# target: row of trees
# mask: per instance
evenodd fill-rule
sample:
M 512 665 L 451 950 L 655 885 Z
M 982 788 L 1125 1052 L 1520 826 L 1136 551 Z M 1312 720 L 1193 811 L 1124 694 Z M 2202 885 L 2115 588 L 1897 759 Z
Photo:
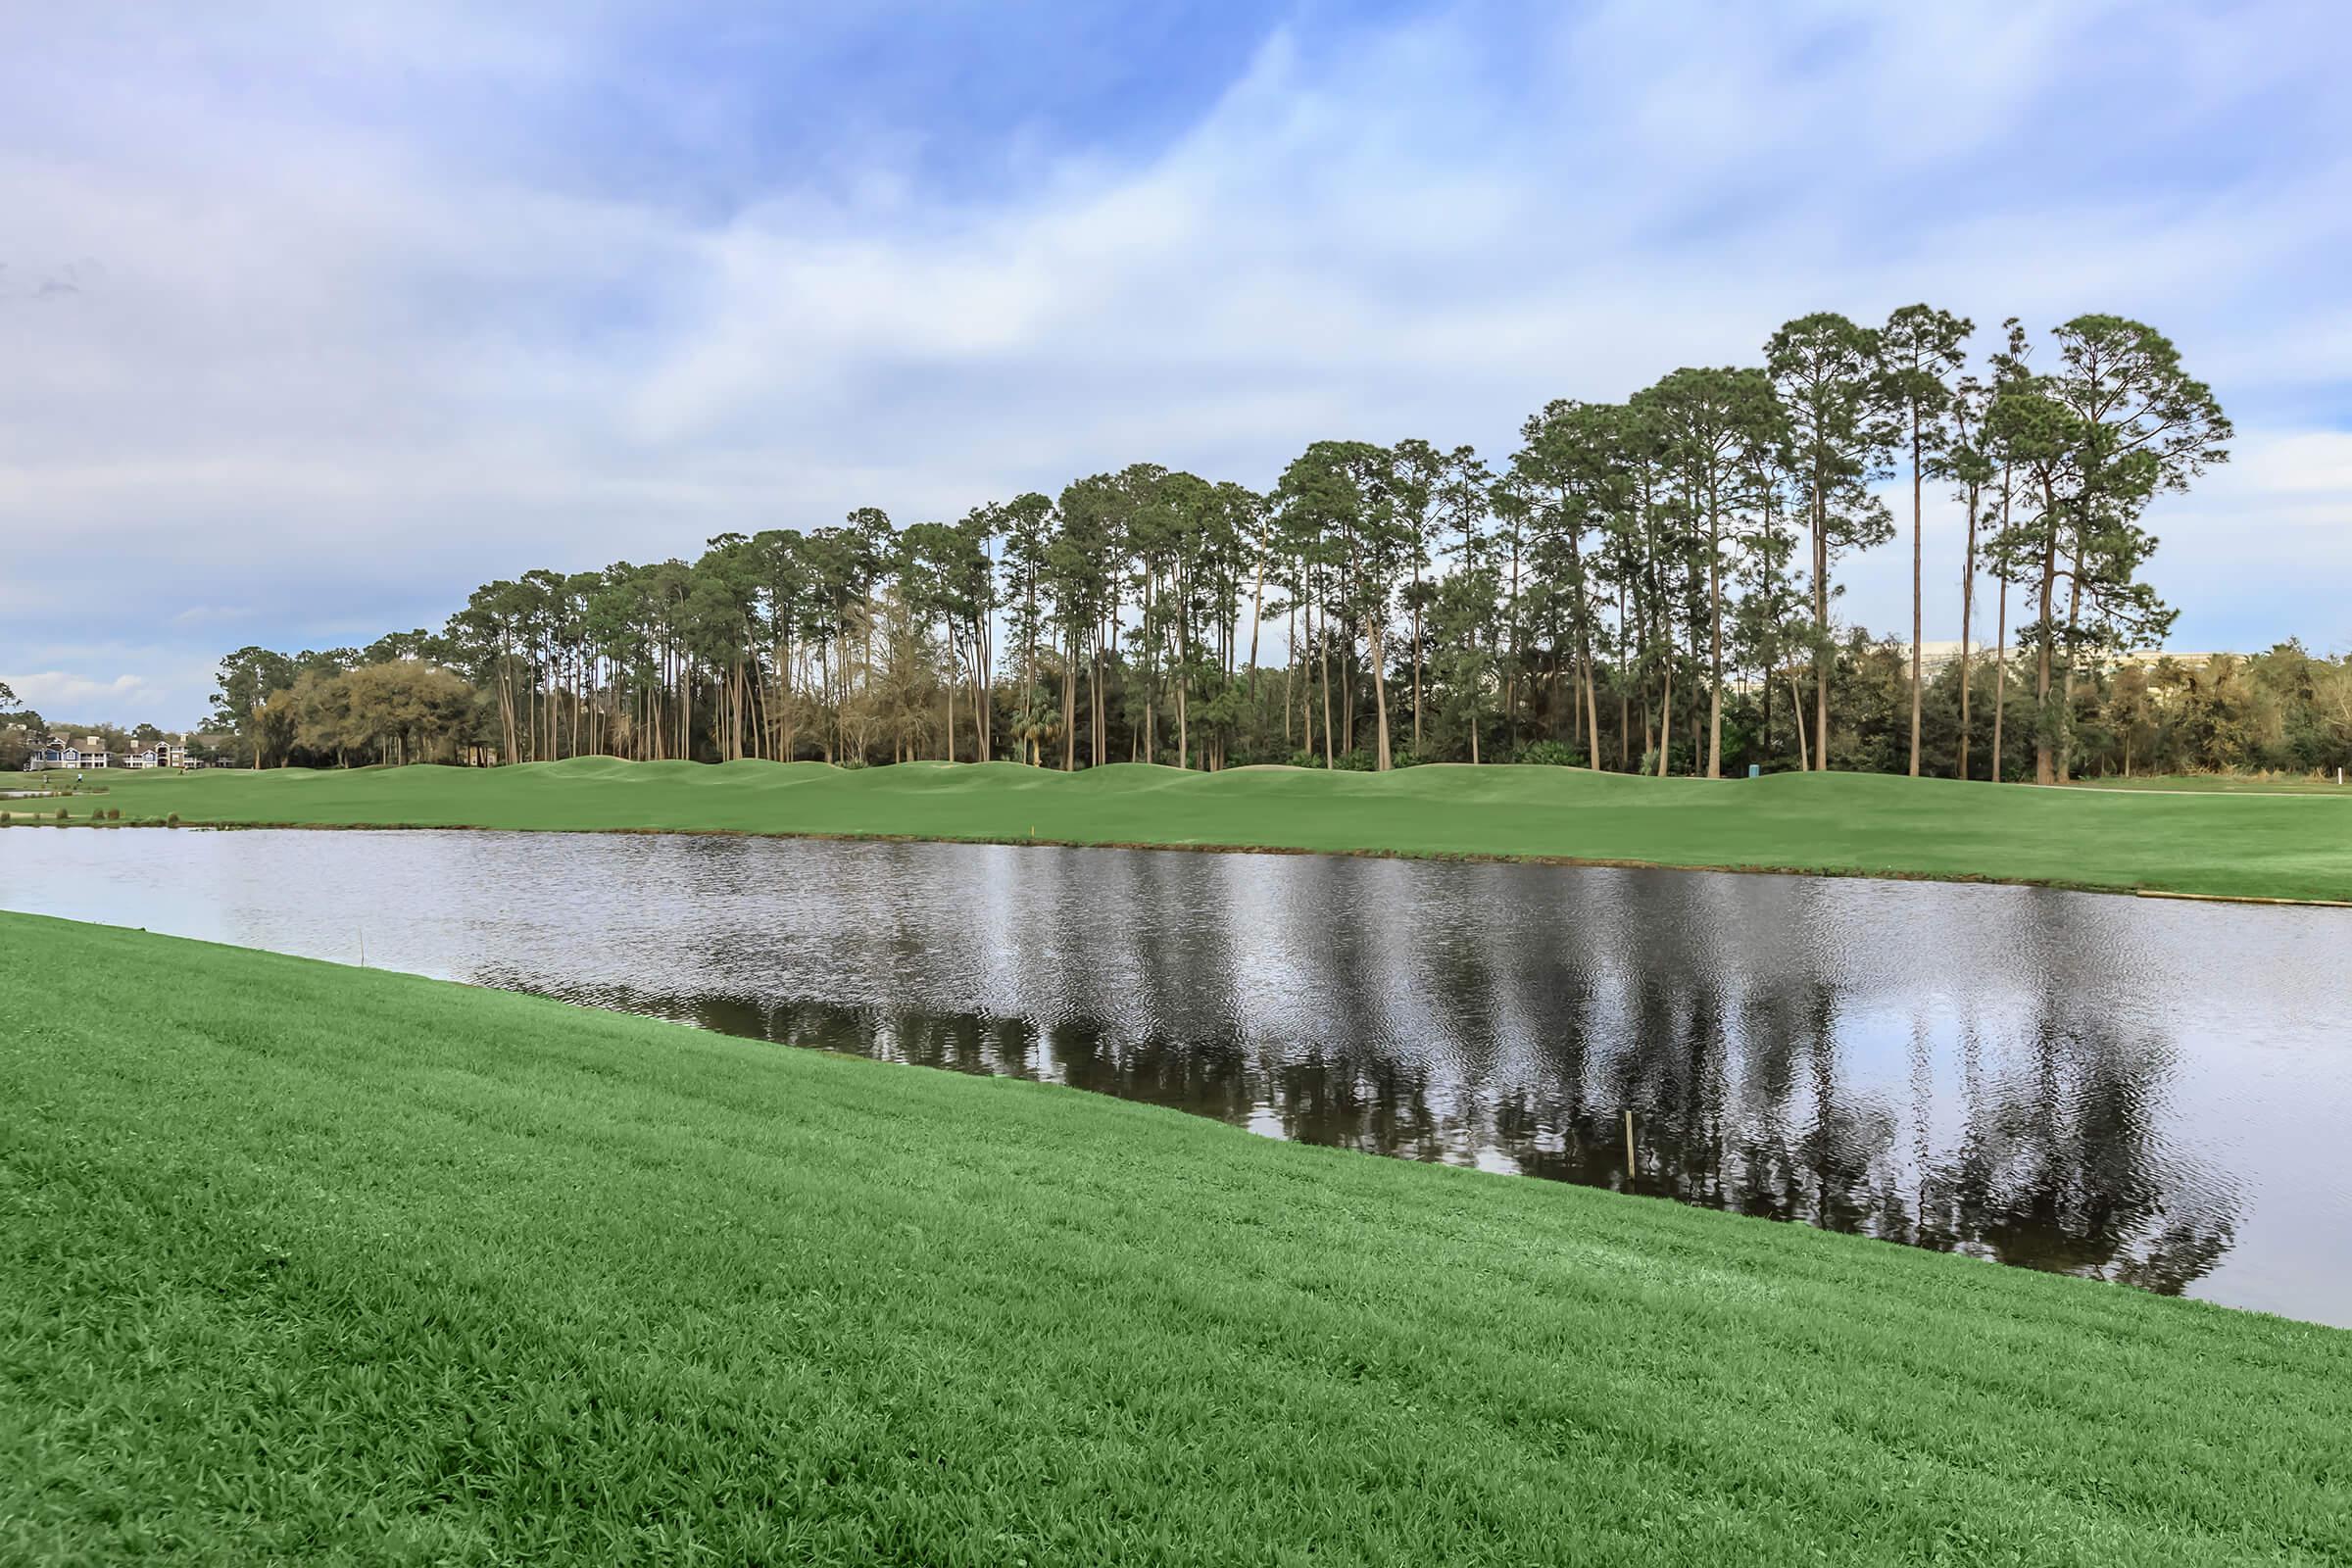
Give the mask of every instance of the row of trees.
M 2352 656 L 2321 659 L 2291 640 L 2260 655 L 2185 662 L 2168 659 L 2085 669 L 2071 691 L 2068 727 L 2074 770 L 2086 775 L 2260 770 L 2306 772 L 2352 766 Z M 269 694 L 260 724 L 267 761 L 323 765 L 430 760 L 487 762 L 497 757 L 503 729 L 496 696 L 434 664 L 403 656 L 341 670 L 333 661 L 364 653 L 298 655 L 291 685 Z M 1910 658 L 1907 646 L 1854 631 L 1834 652 L 1830 689 L 1834 767 L 1855 771 L 1897 771 L 1906 765 L 1910 729 Z M 2032 663 L 1977 662 L 1964 685 L 1956 663 L 1947 663 L 1925 683 L 1921 737 L 1927 771 L 1945 775 L 1957 770 L 1964 703 L 1981 714 L 2032 702 Z M 1761 743 L 1766 690 L 1752 684 L 1733 688 L 1724 708 L 1725 751 L 1735 765 L 1773 761 Z M 919 752 L 937 745 L 943 733 L 947 695 L 936 667 L 917 676 L 913 689 L 929 695 L 929 711 L 914 733 Z M 2012 725 L 2002 742 L 1997 778 L 2029 777 L 2033 760 L 2026 738 Z M 1257 710 L 1245 710 L 1246 728 L 1273 735 L 1281 721 L 1276 671 L 1269 671 Z M 1515 760 L 1578 764 L 1588 759 L 1546 735 L 1508 754 Z M 23 736 L 0 717 L 0 768 L 22 763 Z M 1372 757 L 1361 751 L 1336 756 L 1333 766 L 1370 767 Z M 1319 766 L 1322 756 L 1294 752 L 1285 760 Z M 877 683 L 886 690 L 906 680 L 901 673 Z
M 2085 670 L 2071 691 L 2067 729 L 2075 772 L 2087 776 L 2252 771 L 2311 772 L 2352 767 L 2352 655 L 2321 659 L 2291 640 L 2262 654 L 2185 661 L 2164 658 Z M 1891 771 L 1903 766 L 1908 727 L 1909 659 L 1901 644 L 1857 641 L 1840 651 L 1833 692 L 1834 710 L 1854 734 L 1851 748 L 1841 745 L 1838 766 L 1860 771 Z M 1956 759 L 1963 689 L 1954 665 L 1928 684 L 1924 715 L 1925 751 L 1932 765 Z M 1990 662 L 1977 665 L 1968 689 L 1976 712 L 1990 711 L 2000 699 Z M 2010 662 L 2006 674 L 2009 703 L 2031 702 L 2033 667 Z M 2032 760 L 2010 736 L 2002 777 L 2024 776 Z
M 1315 442 L 1263 493 L 1144 464 L 905 528 L 867 508 L 835 526 L 719 535 L 699 559 L 567 574 L 544 569 L 483 586 L 439 631 L 397 634 L 368 648 L 288 657 L 250 647 L 224 661 L 218 715 L 258 758 L 541 760 L 603 753 L 638 758 L 1009 759 L 1067 768 L 1132 759 L 1212 768 L 1254 760 L 1388 767 L 1399 760 L 1563 757 L 1593 767 L 1721 774 L 1728 765 L 1849 766 L 1879 740 L 1838 694 L 1871 645 L 1836 623 L 1841 565 L 1897 534 L 1884 482 L 1907 477 L 1914 598 L 1900 767 L 2002 777 L 2011 752 L 2031 751 L 2036 778 L 2063 779 L 2083 748 L 2079 711 L 2119 650 L 2160 639 L 2173 617 L 2145 583 L 2148 505 L 2226 458 L 2227 418 L 2161 333 L 2120 318 L 2087 315 L 2059 327 L 2045 368 L 2015 320 L 1980 362 L 1968 320 L 1914 305 L 1874 328 L 1821 313 L 1773 333 L 1759 366 L 1678 369 L 1620 404 L 1555 401 L 1530 416 L 1506 459 L 1422 442 Z M 1960 508 L 1967 543 L 1950 575 L 1965 642 L 1950 681 L 1957 724 L 1939 736 L 1922 646 L 1929 507 Z M 1975 645 L 1984 584 L 1994 603 L 1989 659 Z

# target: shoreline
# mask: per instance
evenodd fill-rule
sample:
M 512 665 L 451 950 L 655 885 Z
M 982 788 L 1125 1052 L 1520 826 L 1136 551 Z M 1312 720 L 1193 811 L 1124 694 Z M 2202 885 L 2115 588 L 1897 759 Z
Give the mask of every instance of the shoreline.
M 1068 773 L 1004 762 L 843 770 L 821 764 L 638 762 L 581 759 L 498 769 L 409 768 L 123 777 L 97 793 L 28 802 L 11 825 L 49 826 L 60 808 L 75 826 L 102 812 L 125 826 L 159 823 L 224 829 L 578 832 L 1099 848 L 1692 871 L 2034 887 L 2121 896 L 2156 894 L 2310 907 L 2352 907 L 2352 796 L 2331 806 L 2280 806 L 2269 795 L 2216 807 L 2214 794 L 2016 787 L 1856 774 L 1767 775 L 1763 780 L 1662 780 L 1540 766 L 1430 767 L 1368 775 L 1268 767 L 1206 773 L 1133 763 Z
M 1771 876 L 2038 889 L 2082 894 L 2278 907 L 2352 909 L 2352 901 L 2175 891 L 2151 886 L 1991 874 L 1946 873 L 1893 867 L 1809 866 L 1745 863 L 1705 864 L 1636 858 L 1383 847 L 1346 848 L 1195 842 L 1077 840 L 1045 837 L 960 836 L 858 831 L 650 826 L 527 826 L 466 822 L 181 821 L 177 831 L 454 832 L 657 837 L 691 837 L 886 844 L 942 844 L 962 846 L 1386 859 L 1467 864 L 1530 865 L 1576 869 L 1616 869 L 1744 876 Z M 39 827 L 158 828 L 169 824 L 145 819 L 114 821 L 35 819 L 10 825 Z

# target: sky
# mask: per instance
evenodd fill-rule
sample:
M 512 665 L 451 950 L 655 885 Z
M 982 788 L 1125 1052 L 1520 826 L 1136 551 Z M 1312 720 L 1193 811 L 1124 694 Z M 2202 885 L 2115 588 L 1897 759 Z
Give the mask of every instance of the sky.
M 1984 350 L 2013 315 L 2037 332 L 2089 310 L 2143 318 L 2172 337 L 2237 424 L 2231 463 L 2150 514 L 2177 649 L 2352 648 L 2352 99 L 2332 77 L 2352 52 L 2352 10 L 2336 0 L 2233 3 L 1294 5 L 732 4 L 686 0 L 158 7 L 0 1 L 0 678 L 51 718 L 180 726 L 200 720 L 223 651 L 346 645 L 441 620 L 484 580 L 695 554 L 717 532 L 826 524 L 866 504 L 910 522 L 1144 460 L 1262 487 L 1310 440 L 1420 437 L 1506 456 L 1521 418 L 1555 397 L 1618 400 L 1680 365 L 1754 363 L 1780 321 L 1825 308 L 1868 321 L 1922 299 L 1973 318 Z M 1909 553 L 1889 547 L 1846 568 L 1845 620 L 1907 631 Z M 1957 636 L 1962 516 L 1931 493 L 1927 636 Z

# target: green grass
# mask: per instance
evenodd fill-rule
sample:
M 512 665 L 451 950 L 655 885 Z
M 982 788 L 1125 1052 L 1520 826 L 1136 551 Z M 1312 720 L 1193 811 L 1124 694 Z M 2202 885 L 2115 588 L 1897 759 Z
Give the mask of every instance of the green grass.
M 2352 791 L 2333 798 L 2214 799 L 1843 774 L 1788 774 L 1729 781 L 1660 780 L 1551 767 L 1423 766 L 1383 775 L 1252 768 L 1213 774 L 1130 764 L 1067 774 L 1011 764 L 919 764 L 847 771 L 816 763 L 639 763 L 590 759 L 499 769 L 426 768 L 125 774 L 72 809 L 121 808 L 126 821 L 176 812 L 188 823 L 473 826 L 524 829 L 674 830 L 1276 849 L 1425 856 L 1538 858 L 2044 883 L 2090 888 L 2332 900 L 2352 900 Z
M 2167 791 L 2245 795 L 2314 795 L 2352 799 L 2352 786 L 2339 786 L 2330 779 L 2302 774 L 2186 774 L 2090 778 L 2077 781 L 2073 787 L 2097 790 Z
M 803 1053 L 523 997 L 29 916 L 0 915 L 0 1014 L 29 1026 L 0 1031 L 0 1561 L 1213 1563 L 2323 1563 L 2352 1556 L 2352 1334 L 1600 1191 L 1276 1144 L 1213 1123 L 1080 1092 Z

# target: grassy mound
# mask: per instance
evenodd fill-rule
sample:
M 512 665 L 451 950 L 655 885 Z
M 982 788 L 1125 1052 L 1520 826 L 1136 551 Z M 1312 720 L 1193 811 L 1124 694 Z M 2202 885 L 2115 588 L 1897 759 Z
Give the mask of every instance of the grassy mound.
M 1212 1123 L 1078 1092 L 792 1052 L 522 997 L 95 927 L 0 914 L 0 1009 L 43 1026 L 0 1032 L 0 1560 L 1070 1562 L 2323 1562 L 2352 1554 L 2352 1334 L 1668 1203 L 1268 1142 Z M 58 1011 L 60 989 L 109 1005 Z
M 748 761 L 719 765 L 583 759 L 500 769 L 410 768 L 120 775 L 96 802 L 122 808 L 126 821 L 176 812 L 187 823 L 738 832 L 1629 861 L 1669 865 L 2029 882 L 2106 889 L 2330 900 L 2352 900 L 2352 795 L 2275 797 L 2056 790 L 1850 774 L 1788 774 L 1714 783 L 1523 766 L 1427 766 L 1379 775 L 1266 768 L 1210 774 L 1130 763 L 1068 774 L 1009 764 L 918 763 L 867 769 Z

